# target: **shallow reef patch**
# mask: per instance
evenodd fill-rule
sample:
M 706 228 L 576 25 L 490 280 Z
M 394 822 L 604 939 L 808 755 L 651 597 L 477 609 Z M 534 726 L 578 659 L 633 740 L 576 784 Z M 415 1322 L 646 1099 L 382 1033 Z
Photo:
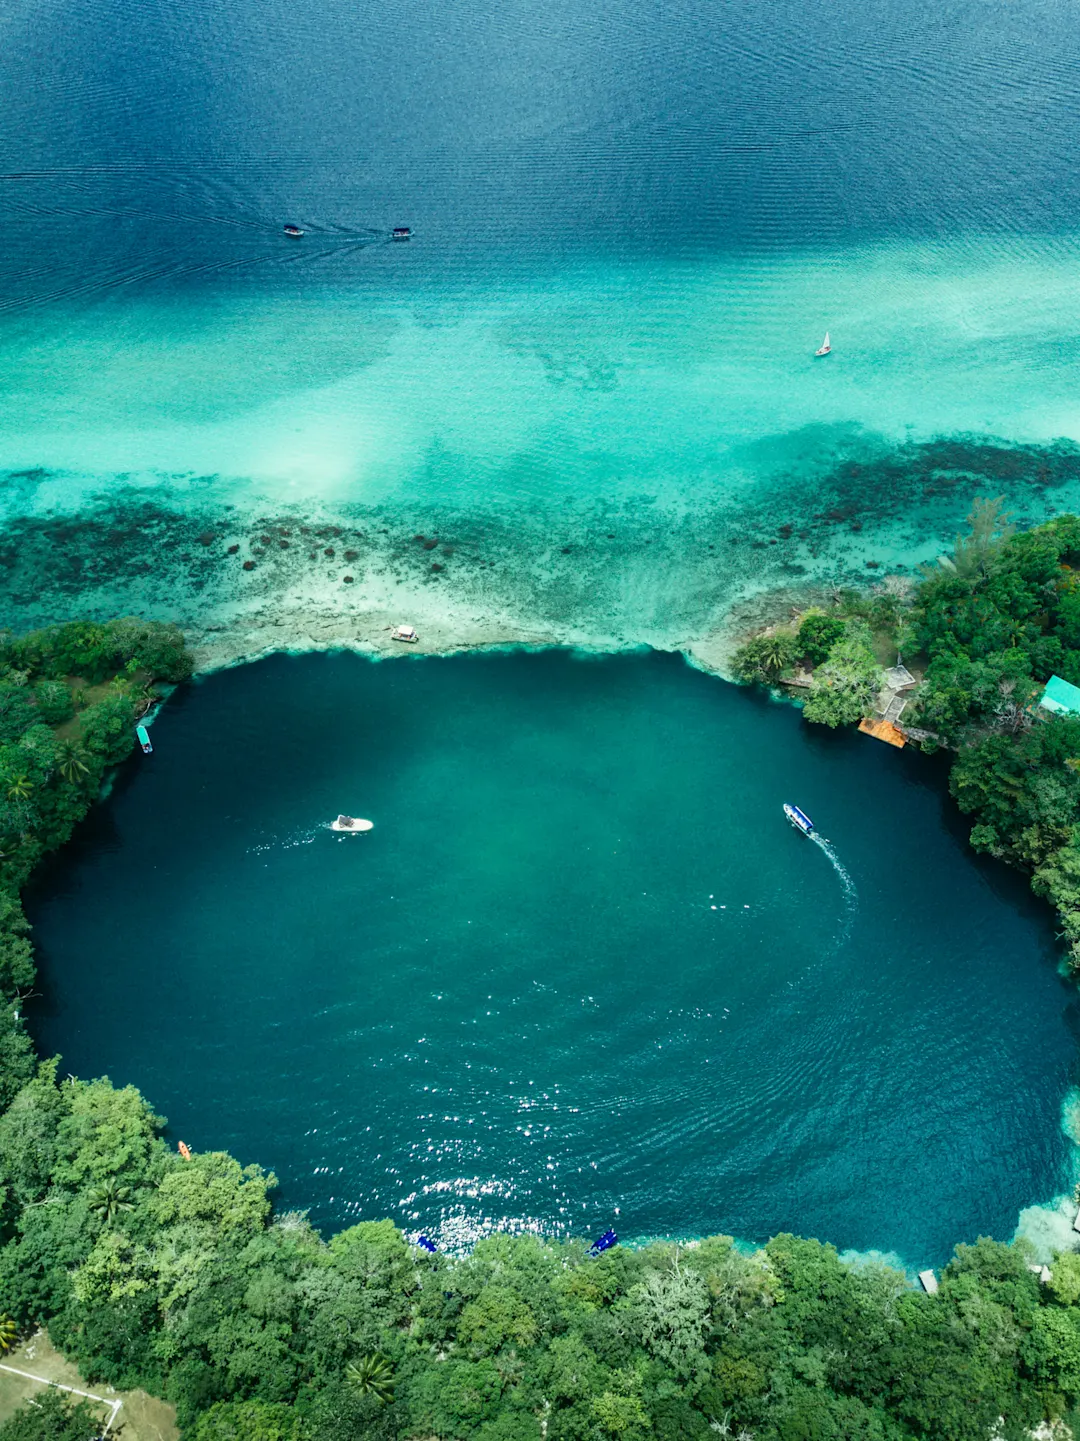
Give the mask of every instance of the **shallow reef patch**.
M 153 490 L 119 476 L 102 482 L 80 509 L 33 507 L 9 516 L 0 539 L 0 617 L 21 629 L 68 618 L 74 612 L 104 616 L 136 610 L 151 617 L 175 618 L 220 660 L 283 646 L 371 644 L 392 620 L 409 619 L 437 636 L 442 648 L 514 638 L 614 646 L 642 643 L 671 649 L 716 633 L 768 591 L 789 593 L 793 604 L 822 590 L 917 566 L 950 543 L 977 494 L 1003 494 L 1020 521 L 1034 521 L 1068 505 L 1080 488 L 1080 447 L 1067 441 L 1041 446 L 961 436 L 893 444 L 850 427 L 814 427 L 757 449 L 755 464 L 773 467 L 713 499 L 701 492 L 678 507 L 645 497 L 464 508 L 427 503 L 275 505 L 221 481 L 228 504 L 192 477 L 162 476 Z M 37 471 L 7 475 L 6 496 L 17 498 L 20 475 L 41 480 Z M 798 458 L 785 467 L 782 452 Z

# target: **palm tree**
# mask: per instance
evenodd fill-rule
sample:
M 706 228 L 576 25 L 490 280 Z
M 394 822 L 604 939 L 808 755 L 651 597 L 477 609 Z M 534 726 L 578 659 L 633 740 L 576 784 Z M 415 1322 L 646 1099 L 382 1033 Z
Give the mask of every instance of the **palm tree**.
M 363 1357 L 357 1362 L 349 1364 L 346 1369 L 347 1381 L 362 1395 L 371 1395 L 382 1404 L 388 1404 L 394 1400 L 395 1382 L 393 1365 L 389 1358 L 382 1353 L 376 1352 Z
M 4 1315 L 0 1317 L 0 1352 L 9 1352 L 13 1347 L 16 1341 L 18 1332 L 16 1324 L 8 1316 Z
M 130 1188 L 126 1186 L 120 1186 L 113 1177 L 92 1189 L 88 1197 L 88 1208 L 108 1226 L 120 1212 L 133 1210 L 133 1203 L 129 1200 Z
M 57 758 L 60 771 L 63 777 L 70 782 L 74 782 L 89 773 L 89 767 L 80 748 L 70 741 L 65 741 L 59 749 Z
M 9 777 L 6 794 L 8 799 L 12 801 L 27 800 L 32 794 L 34 787 L 25 773 L 20 773 Z
M 759 662 L 764 673 L 768 676 L 776 676 L 791 663 L 793 647 L 791 637 L 776 632 L 760 637 Z

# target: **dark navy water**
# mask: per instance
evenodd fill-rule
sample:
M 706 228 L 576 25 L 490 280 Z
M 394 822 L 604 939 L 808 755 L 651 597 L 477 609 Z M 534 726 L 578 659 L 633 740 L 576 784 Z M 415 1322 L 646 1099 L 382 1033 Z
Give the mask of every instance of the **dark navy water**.
M 282 215 L 307 225 L 325 246 L 267 252 L 303 271 L 317 250 L 405 221 L 432 241 L 409 264 L 437 274 L 451 254 L 483 266 L 484 247 L 499 242 L 498 268 L 538 251 L 708 253 L 735 245 L 757 249 L 991 231 L 1012 234 L 1074 228 L 1080 188 L 1074 164 L 1077 44 L 1072 11 L 1056 0 L 994 0 L 778 3 L 631 0 L 625 7 L 519 0 L 397 0 L 381 5 L 201 0 L 184 6 L 116 0 L 42 8 L 17 0 L 6 16 L 0 158 L 6 217 L 5 274 L 35 292 L 31 274 L 70 266 L 72 284 L 142 283 L 172 267 L 255 261 L 260 239 L 277 239 Z
M 45 992 L 32 1021 L 44 1053 L 63 1053 L 62 1069 L 136 1083 L 169 1118 L 171 1139 L 260 1161 L 280 1175 L 282 1206 L 307 1207 L 327 1227 L 381 1214 L 455 1244 L 498 1226 L 587 1235 L 612 1223 L 626 1236 L 724 1231 L 754 1241 L 785 1228 L 924 1264 L 941 1261 L 958 1239 L 1012 1235 L 1020 1208 L 1063 1189 L 1071 1172 L 1060 1110 L 1075 1069 L 1076 997 L 1058 978 L 1051 919 L 1016 875 L 969 853 L 935 761 L 805 725 L 795 709 L 767 702 L 653 652 L 596 660 L 548 651 L 373 663 L 345 654 L 280 657 L 215 675 L 175 696 L 154 725 L 154 757 L 133 764 L 40 884 L 30 903 Z M 790 798 L 811 814 L 828 843 L 817 846 L 787 825 L 780 806 Z M 341 810 L 376 822 L 369 835 L 335 837 L 326 823 Z

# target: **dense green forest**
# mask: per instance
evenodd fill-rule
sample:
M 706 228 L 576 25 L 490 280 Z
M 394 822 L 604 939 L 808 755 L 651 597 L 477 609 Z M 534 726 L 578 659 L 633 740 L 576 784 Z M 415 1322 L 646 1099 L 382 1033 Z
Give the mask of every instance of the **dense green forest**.
M 961 810 L 972 817 L 971 845 L 1030 872 L 1033 890 L 1057 906 L 1072 968 L 1080 972 L 1080 716 L 1053 716 L 1036 706 L 1042 687 L 1053 673 L 1080 686 L 1080 518 L 1066 514 L 1027 532 L 1013 533 L 997 501 L 980 501 L 971 512 L 969 532 L 912 587 L 889 584 L 872 593 L 842 591 L 831 608 L 810 610 L 795 630 L 782 628 L 749 640 L 735 655 L 735 669 L 742 679 L 773 684 L 800 663 L 813 672 L 815 684 L 803 707 L 806 719 L 831 725 L 852 724 L 871 712 L 882 678 L 881 651 L 901 652 L 926 674 L 904 721 L 930 733 L 926 749 L 947 745 L 956 752 L 948 784 Z
M 132 753 L 134 721 L 152 698 L 154 681 L 178 682 L 191 676 L 192 662 L 177 628 L 126 618 L 103 626 L 79 622 L 17 637 L 0 631 L 0 1108 L 9 1105 L 21 1085 L 33 1076 L 37 1061 L 20 1019 L 21 999 L 31 991 L 35 970 L 27 926 L 20 902 L 20 891 L 43 855 L 63 844 L 97 797 L 108 769 Z
M 161 1137 L 164 1124 L 134 1087 L 114 1088 L 107 1079 L 60 1079 L 56 1060 L 36 1061 L 19 1016 L 35 970 L 18 894 L 38 859 L 65 840 L 96 797 L 107 768 L 131 755 L 133 719 L 155 680 L 183 681 L 192 665 L 176 630 L 129 620 L 0 638 L 0 1012 L 0 1307 L 25 1331 L 41 1323 L 89 1381 L 150 1390 L 174 1402 L 185 1441 L 457 1441 L 596 1441 L 726 1437 L 750 1441 L 1017 1441 L 1047 1417 L 1080 1425 L 1080 1255 L 1058 1256 L 1045 1283 L 1025 1247 L 986 1240 L 957 1248 L 934 1297 L 912 1289 L 904 1275 L 880 1264 L 846 1265 L 831 1246 L 782 1234 L 753 1254 L 724 1237 L 590 1254 L 587 1243 L 495 1234 L 461 1257 L 427 1254 L 386 1220 L 366 1221 L 326 1240 L 299 1214 L 273 1212 L 274 1177 L 218 1151 L 183 1157 Z M 1071 759 L 1072 723 L 1002 727 L 996 707 L 1050 664 L 1070 675 L 1064 632 L 1072 538 L 1080 544 L 1080 523 L 1070 520 L 1009 540 L 996 522 L 976 568 L 931 578 L 909 599 L 855 597 L 811 622 L 801 643 L 817 642 L 817 665 L 865 671 L 880 624 L 906 628 L 938 666 L 922 704 L 946 706 L 953 725 L 937 729 L 961 745 L 953 786 L 985 830 L 977 840 L 1033 867 L 1038 884 L 1072 864 L 1077 775 Z M 0 1427 L 0 1441 L 88 1441 L 94 1426 L 86 1410 L 53 1393 Z M 964 757 L 985 744 L 1001 745 L 1003 774 L 1018 777 L 1007 802 L 978 799 Z M 1058 779 L 1036 815 L 1024 798 L 1044 769 Z M 1003 618 L 1000 644 L 988 650 L 993 615 Z M 1057 638 L 1063 650 L 1036 651 L 1037 642 Z M 1022 601 L 1038 590 L 1039 611 Z

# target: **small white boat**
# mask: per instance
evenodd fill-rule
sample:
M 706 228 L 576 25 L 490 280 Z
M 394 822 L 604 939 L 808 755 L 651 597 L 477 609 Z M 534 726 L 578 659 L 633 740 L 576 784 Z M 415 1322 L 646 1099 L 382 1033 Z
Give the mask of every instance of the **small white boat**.
M 356 818 L 340 814 L 331 824 L 330 828 L 336 832 L 345 832 L 354 833 L 370 831 L 373 827 L 373 822 L 369 820 Z
M 813 823 L 798 807 L 788 803 L 784 803 L 783 810 L 790 822 L 798 829 L 807 835 L 812 834 L 814 829 Z
M 419 637 L 414 627 L 407 625 L 399 625 L 394 631 L 392 635 L 392 639 L 403 642 L 413 644 L 418 643 Z
M 831 345 L 829 333 L 826 331 L 822 346 L 814 354 L 819 357 L 824 356 L 831 352 Z

